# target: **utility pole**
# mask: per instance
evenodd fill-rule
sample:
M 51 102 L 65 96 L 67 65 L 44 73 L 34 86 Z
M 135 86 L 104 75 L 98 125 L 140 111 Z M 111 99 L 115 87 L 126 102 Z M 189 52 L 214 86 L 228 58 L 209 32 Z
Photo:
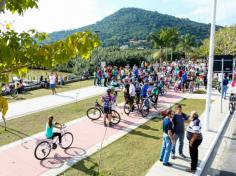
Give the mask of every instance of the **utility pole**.
M 214 54 L 215 40 L 215 32 L 216 14 L 217 4 L 217 0 L 214 0 L 213 10 L 212 15 L 211 32 L 210 37 L 210 47 L 208 65 L 208 69 L 207 86 L 207 97 L 206 101 L 205 118 L 205 130 L 209 131 L 209 124 L 210 118 L 211 104 L 212 86 L 213 67 Z

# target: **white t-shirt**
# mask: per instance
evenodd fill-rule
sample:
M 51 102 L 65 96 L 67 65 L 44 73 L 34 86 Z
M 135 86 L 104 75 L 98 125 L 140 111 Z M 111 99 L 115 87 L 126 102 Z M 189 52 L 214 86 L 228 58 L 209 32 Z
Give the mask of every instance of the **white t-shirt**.
M 51 84 L 55 84 L 56 82 L 56 77 L 54 75 L 50 75 L 49 78 L 49 83 Z
M 130 96 L 134 97 L 136 94 L 135 90 L 135 86 L 132 84 L 130 84 L 129 91 Z

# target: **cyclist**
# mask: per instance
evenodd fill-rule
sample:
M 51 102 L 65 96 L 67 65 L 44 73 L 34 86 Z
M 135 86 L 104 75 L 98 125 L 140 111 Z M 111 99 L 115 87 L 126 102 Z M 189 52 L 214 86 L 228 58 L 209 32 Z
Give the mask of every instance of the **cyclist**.
M 48 121 L 46 125 L 46 133 L 45 131 L 46 135 L 46 138 L 49 139 L 54 139 L 54 137 L 58 136 L 59 140 L 59 145 L 61 145 L 61 140 L 62 136 L 61 133 L 57 132 L 53 132 L 53 129 L 54 127 L 58 129 L 62 129 L 62 125 L 60 123 L 56 122 L 54 122 L 54 118 L 52 115 L 48 117 Z
M 111 89 L 107 89 L 107 94 L 101 98 L 101 100 L 104 104 L 103 103 L 104 113 L 104 126 L 107 126 L 106 119 L 108 119 L 109 125 L 110 126 L 112 126 L 111 120 L 112 102 Z
M 147 96 L 147 91 L 149 87 L 148 83 L 148 79 L 145 79 L 144 82 L 144 84 L 141 89 L 141 106 L 142 108 L 144 98 L 148 97 Z
M 130 85 L 129 88 L 129 94 L 130 96 L 129 97 L 130 107 L 132 107 L 132 112 L 134 109 L 134 104 L 133 106 L 134 102 L 134 101 L 136 94 L 135 87 L 133 83 L 134 81 L 131 80 L 129 84 Z

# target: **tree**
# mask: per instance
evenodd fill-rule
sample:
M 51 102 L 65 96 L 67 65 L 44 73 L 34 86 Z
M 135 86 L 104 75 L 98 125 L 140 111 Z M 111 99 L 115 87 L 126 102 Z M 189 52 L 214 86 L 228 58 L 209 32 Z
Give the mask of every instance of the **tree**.
M 176 28 L 170 28 L 169 31 L 170 34 L 169 45 L 171 49 L 171 62 L 173 59 L 173 52 L 175 51 L 177 44 L 178 46 L 179 38 L 179 34 Z
M 61 40 L 51 44 L 43 44 L 43 40 L 47 39 L 47 33 L 40 33 L 35 30 L 31 30 L 27 32 L 18 33 L 13 30 L 9 29 L 6 24 L 4 31 L 0 31 L 0 80 L 5 81 L 9 81 L 8 77 L 9 73 L 13 72 L 19 75 L 25 73 L 30 66 L 42 66 L 47 68 L 51 68 L 58 64 L 62 64 L 67 62 L 69 60 L 80 56 L 83 58 L 89 58 L 91 52 L 94 48 L 98 47 L 100 43 L 96 34 L 94 34 L 88 31 L 84 32 L 78 32 L 71 35 L 64 40 Z M 28 9 L 31 8 L 37 7 L 37 0 L 20 0 L 0 0 L 0 12 L 4 13 L 5 10 L 9 10 L 13 13 L 16 12 L 21 15 Z
M 162 40 L 160 36 L 160 31 L 158 31 L 156 32 L 151 34 L 149 40 L 150 38 L 151 44 L 153 49 L 160 49 L 160 55 L 159 53 L 160 59 L 160 63 L 162 63 L 163 52 L 164 42 Z
M 187 58 L 187 54 L 195 44 L 195 37 L 189 34 L 187 34 L 183 35 L 180 39 L 180 43 L 179 45 L 180 47 L 183 51 L 185 55 L 185 59 Z

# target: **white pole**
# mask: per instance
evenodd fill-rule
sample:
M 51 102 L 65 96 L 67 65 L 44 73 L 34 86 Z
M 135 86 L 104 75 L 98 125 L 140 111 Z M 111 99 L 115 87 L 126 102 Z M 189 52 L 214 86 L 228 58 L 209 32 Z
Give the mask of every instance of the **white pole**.
M 211 103 L 212 85 L 213 68 L 214 52 L 214 48 L 215 28 L 216 16 L 217 0 L 214 0 L 214 3 L 212 17 L 211 29 L 210 40 L 210 49 L 209 54 L 208 67 L 208 71 L 207 88 L 207 96 L 206 103 L 205 120 L 205 130 L 209 130 L 210 111 Z
M 222 77 L 221 82 L 221 114 L 222 112 L 223 98 L 223 87 L 224 73 L 224 60 L 222 57 L 221 65 L 222 63 L 221 73 Z

